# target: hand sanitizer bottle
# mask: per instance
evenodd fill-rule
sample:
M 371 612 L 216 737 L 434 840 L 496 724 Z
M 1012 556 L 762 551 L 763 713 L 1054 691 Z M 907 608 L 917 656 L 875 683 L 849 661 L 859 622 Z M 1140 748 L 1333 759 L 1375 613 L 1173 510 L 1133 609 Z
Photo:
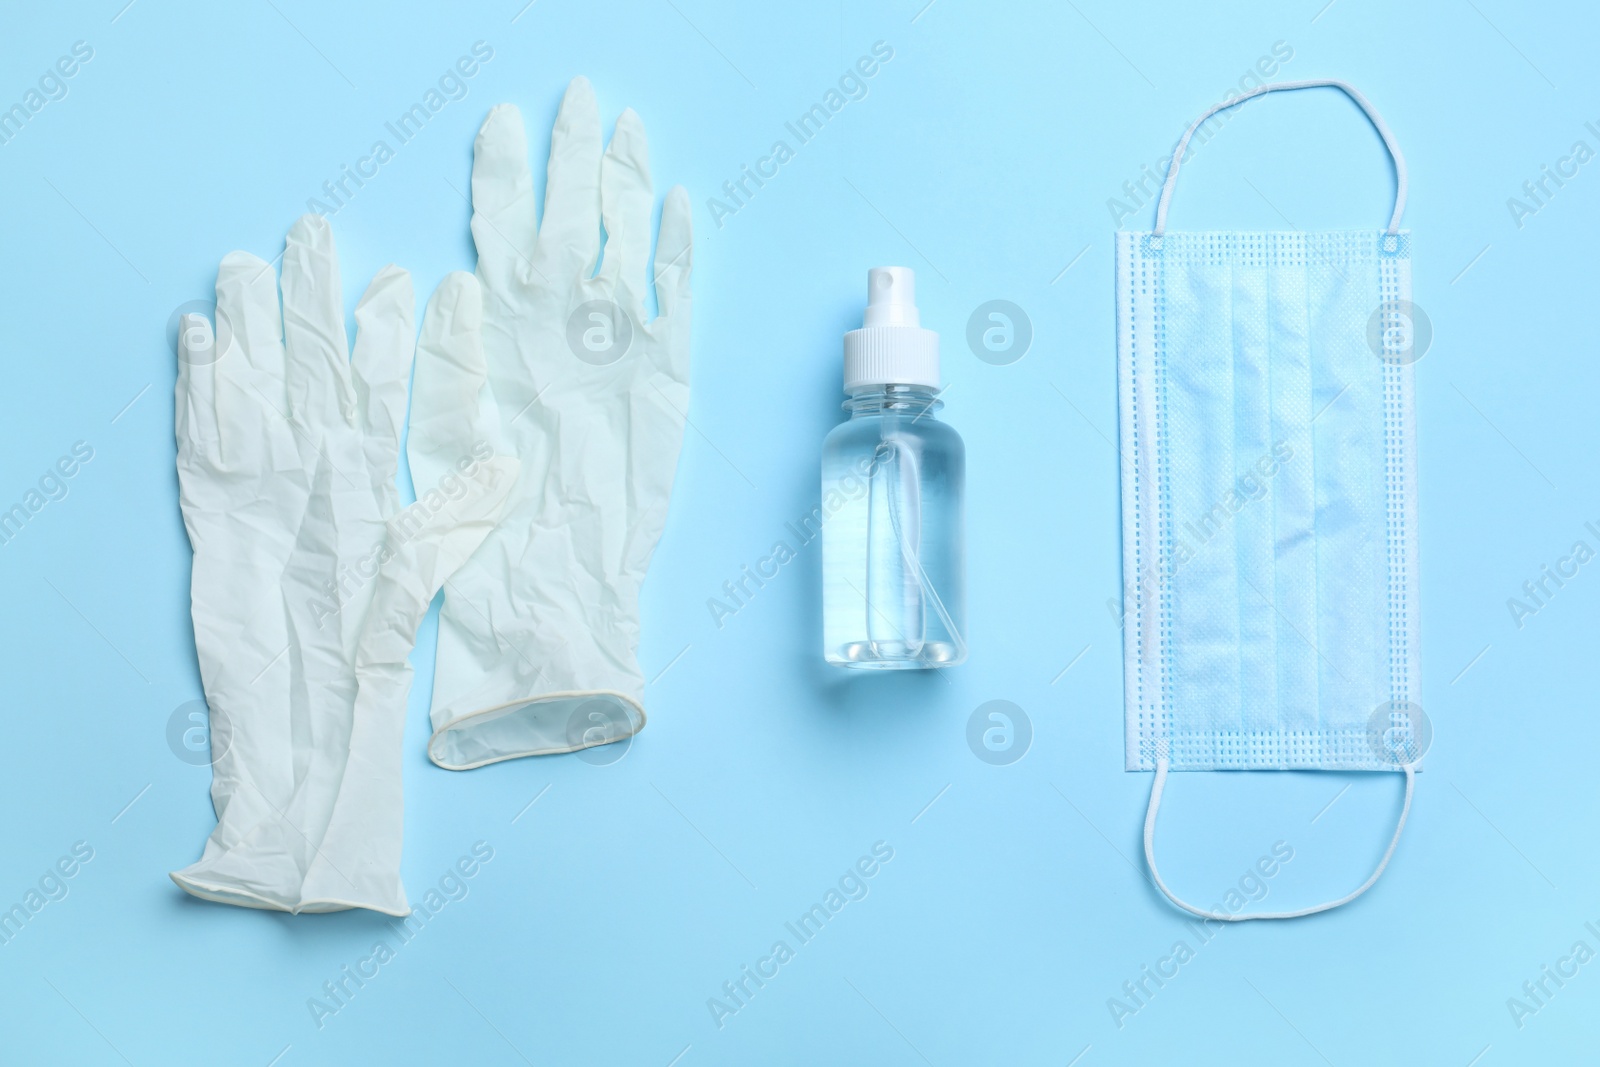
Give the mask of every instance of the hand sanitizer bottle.
M 869 300 L 862 329 L 847 332 L 844 341 L 844 409 L 850 417 L 827 435 L 822 456 L 823 629 L 825 661 L 854 668 L 913 669 L 952 666 L 966 659 L 963 510 L 965 453 L 960 435 L 936 418 L 940 380 L 938 334 L 920 327 L 912 269 L 882 266 L 868 271 Z

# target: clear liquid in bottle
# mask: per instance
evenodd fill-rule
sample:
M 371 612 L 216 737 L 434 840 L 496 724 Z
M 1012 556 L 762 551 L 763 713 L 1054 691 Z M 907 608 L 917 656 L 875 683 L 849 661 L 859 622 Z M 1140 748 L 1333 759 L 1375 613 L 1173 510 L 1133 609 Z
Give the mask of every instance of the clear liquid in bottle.
M 823 615 L 825 660 L 835 665 L 879 669 L 918 669 L 956 665 L 966 658 L 963 519 L 964 446 L 957 432 L 938 420 L 938 334 L 920 327 L 911 270 L 890 266 L 869 271 L 869 301 L 863 328 L 845 335 L 846 421 L 830 432 L 824 444 L 822 464 Z

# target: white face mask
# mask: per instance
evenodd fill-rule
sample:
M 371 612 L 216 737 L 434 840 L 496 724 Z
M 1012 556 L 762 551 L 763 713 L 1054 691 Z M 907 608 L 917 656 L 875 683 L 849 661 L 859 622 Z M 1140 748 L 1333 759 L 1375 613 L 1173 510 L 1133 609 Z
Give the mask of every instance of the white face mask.
M 1116 252 L 1125 596 L 1126 769 L 1157 771 L 1145 827 L 1146 856 L 1156 885 L 1180 908 L 1213 919 L 1289 918 L 1339 906 L 1373 885 L 1396 848 L 1410 803 L 1425 725 L 1418 704 L 1417 494 L 1412 360 L 1410 236 L 1398 228 L 1406 195 L 1405 162 L 1383 122 L 1361 94 L 1342 82 L 1321 80 L 1266 85 L 1207 112 L 1186 132 L 1173 157 L 1152 233 L 1119 232 Z M 1231 913 L 1188 906 L 1163 885 L 1154 860 L 1154 826 L 1168 771 L 1213 769 L 1404 770 L 1405 806 L 1384 859 L 1365 884 L 1340 900 L 1288 913 Z M 1214 113 L 1263 93 L 1316 86 L 1338 87 L 1367 113 L 1393 157 L 1397 180 L 1396 205 L 1386 231 L 1165 233 L 1168 205 L 1189 139 Z

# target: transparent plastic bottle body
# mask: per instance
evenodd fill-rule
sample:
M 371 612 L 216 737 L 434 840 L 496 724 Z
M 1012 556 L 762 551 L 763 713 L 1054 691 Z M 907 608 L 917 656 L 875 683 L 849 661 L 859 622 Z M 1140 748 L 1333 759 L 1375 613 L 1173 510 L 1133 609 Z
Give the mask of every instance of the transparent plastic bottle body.
M 964 547 L 964 444 L 957 433 L 934 416 L 942 405 L 930 388 L 891 385 L 858 392 L 843 405 L 851 418 L 831 431 L 824 443 L 822 463 L 823 620 L 825 660 L 832 664 L 859 668 L 910 669 L 952 666 L 966 659 Z

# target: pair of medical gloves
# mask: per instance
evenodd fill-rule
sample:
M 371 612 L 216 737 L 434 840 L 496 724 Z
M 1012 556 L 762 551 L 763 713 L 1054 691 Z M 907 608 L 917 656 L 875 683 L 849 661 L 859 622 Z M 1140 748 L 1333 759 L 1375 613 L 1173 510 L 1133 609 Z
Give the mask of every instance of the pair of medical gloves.
M 429 300 L 417 335 L 410 275 L 393 265 L 380 271 L 357 306 L 354 353 L 348 350 L 339 267 L 328 221 L 308 214 L 289 231 L 279 281 L 270 263 L 238 251 L 218 268 L 216 326 L 190 315 L 180 325 L 176 423 L 181 508 L 193 550 L 192 619 L 211 728 L 216 826 L 199 861 L 171 876 L 187 892 L 213 901 L 300 913 L 365 908 L 400 916 L 411 911 L 401 882 L 402 744 L 417 626 L 442 587 L 429 758 L 452 770 L 518 757 L 571 751 L 631 737 L 646 721 L 637 655 L 640 586 L 664 522 L 688 404 L 691 225 L 686 191 L 674 187 L 664 201 L 653 269 L 649 263 L 653 197 L 644 131 L 635 112 L 624 111 L 605 150 L 594 92 L 582 77 L 569 85 L 553 131 L 543 218 L 537 223 L 524 122 L 515 106 L 494 107 L 477 136 L 471 186 L 477 274 L 451 273 Z M 406 451 L 417 502 L 402 508 L 396 478 L 414 362 Z M 647 322 L 645 296 L 653 281 L 659 314 Z

